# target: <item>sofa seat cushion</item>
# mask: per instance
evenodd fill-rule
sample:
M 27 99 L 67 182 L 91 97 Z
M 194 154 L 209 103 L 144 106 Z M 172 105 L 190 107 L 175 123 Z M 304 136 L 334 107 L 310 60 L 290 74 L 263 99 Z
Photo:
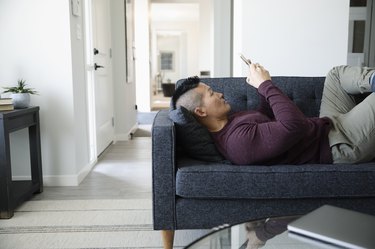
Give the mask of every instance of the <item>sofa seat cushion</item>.
M 313 198 L 336 197 L 375 197 L 375 168 L 373 163 L 354 165 L 335 164 L 294 165 L 262 166 L 240 166 L 202 162 L 189 159 L 179 160 L 179 165 L 176 176 L 176 195 L 186 198 L 223 199 L 236 199 L 241 198 L 245 199 L 260 198 L 264 199 L 275 198 Z

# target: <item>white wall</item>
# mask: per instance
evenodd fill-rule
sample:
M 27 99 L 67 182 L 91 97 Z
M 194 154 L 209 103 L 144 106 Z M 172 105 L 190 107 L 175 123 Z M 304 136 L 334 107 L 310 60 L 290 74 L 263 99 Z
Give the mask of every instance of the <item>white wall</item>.
M 330 68 L 337 65 L 346 64 L 348 36 L 349 0 L 275 0 L 234 0 L 235 11 L 234 18 L 235 33 L 234 38 L 234 76 L 246 76 L 245 66 L 238 56 L 239 51 L 254 61 L 261 63 L 270 71 L 271 75 L 322 76 L 326 74 Z
M 32 96 L 32 105 L 40 106 L 43 172 L 46 185 L 77 185 L 90 167 L 88 151 L 86 102 L 84 78 L 83 51 L 83 40 L 77 39 L 77 25 L 81 24 L 83 18 L 70 16 L 70 1 L 27 0 L 0 1 L 0 86 L 13 86 L 19 78 L 25 79 L 29 85 L 39 91 L 40 95 Z M 348 32 L 349 0 L 251 0 L 235 0 L 234 47 L 234 71 L 236 76 L 245 76 L 246 72 L 242 62 L 236 57 L 239 51 L 252 59 L 265 65 L 273 75 L 324 75 L 333 66 L 346 63 Z M 123 135 L 135 124 L 134 97 L 134 84 L 124 83 L 123 58 L 124 52 L 121 48 L 122 34 L 117 32 L 116 41 L 113 45 L 114 53 L 113 61 L 119 64 L 114 67 L 116 114 L 116 133 Z M 138 105 L 142 103 L 149 108 L 150 95 L 149 88 L 149 57 L 144 57 L 138 68 L 147 78 L 146 82 L 140 81 L 136 82 L 147 96 L 138 98 Z M 12 146 L 18 150 L 27 150 L 27 146 L 19 146 L 18 141 L 23 141 L 25 131 L 12 135 Z M 113 3 L 115 13 L 111 22 L 121 24 L 120 0 Z M 21 178 L 30 173 L 21 165 L 14 165 L 14 172 Z M 196 74 L 198 70 L 206 70 L 205 63 L 198 63 L 201 67 L 188 72 L 188 76 Z M 204 37 L 198 36 L 194 46 L 198 46 Z M 142 51 L 143 47 L 138 47 L 136 53 Z M 187 35 L 188 40 L 196 37 Z M 146 7 L 149 1 L 143 0 Z M 191 52 L 187 55 L 195 57 Z
M 230 77 L 232 72 L 231 71 L 231 39 L 232 41 L 231 32 L 231 0 L 215 0 L 213 3 L 213 45 L 214 49 L 213 54 L 213 71 L 211 74 L 212 77 Z
M 0 78 L 1 86 L 15 85 L 17 79 L 22 78 L 32 87 L 39 91 L 40 95 L 32 97 L 32 105 L 40 106 L 40 113 L 43 171 L 47 184 L 52 183 L 57 175 L 68 177 L 77 173 L 75 143 L 75 132 L 72 60 L 69 7 L 69 1 L 57 1 L 39 0 L 35 1 L 19 0 L 17 1 L 0 1 L 0 28 L 2 36 L 0 40 L 0 65 L 1 71 Z M 23 165 L 14 165 L 22 178 Z
M 199 18 L 199 36 L 197 40 L 199 47 L 199 71 L 210 71 L 212 77 L 213 69 L 213 60 L 214 56 L 213 55 L 214 49 L 213 42 L 214 44 L 213 33 L 213 5 L 212 0 L 204 0 L 200 1 L 199 10 L 200 13 Z
M 40 107 L 41 143 L 44 184 L 49 186 L 54 185 L 78 185 L 93 166 L 89 159 L 89 151 L 87 109 L 83 34 L 84 28 L 82 20 L 84 16 L 71 16 L 70 1 L 29 0 L 18 0 L 16 1 L 0 1 L 0 31 L 1 35 L 0 44 L 0 86 L 14 86 L 18 78 L 23 78 L 29 86 L 34 88 L 41 94 L 32 96 L 31 104 Z M 118 43 L 114 44 L 113 53 L 117 53 L 112 60 L 119 64 L 115 66 L 116 96 L 116 130 L 118 134 L 127 134 L 131 127 L 135 125 L 136 115 L 134 109 L 134 85 L 124 83 L 124 58 L 120 43 L 125 44 L 122 37 L 123 33 L 119 32 L 116 37 Z M 12 163 L 12 168 L 15 179 L 30 179 L 30 170 L 23 165 L 29 161 L 28 155 L 18 156 L 28 152 L 26 129 L 11 135 Z M 125 20 L 121 9 L 117 9 L 113 16 L 113 21 Z M 123 24 L 119 23 L 117 27 L 123 30 Z M 115 7 L 120 1 L 112 2 Z

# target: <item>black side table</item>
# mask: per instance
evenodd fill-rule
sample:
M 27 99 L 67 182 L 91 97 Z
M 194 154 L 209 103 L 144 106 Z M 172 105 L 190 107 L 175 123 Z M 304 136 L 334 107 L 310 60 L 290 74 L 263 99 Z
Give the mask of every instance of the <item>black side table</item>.
M 0 218 L 10 218 L 13 216 L 15 208 L 24 201 L 28 199 L 35 193 L 41 193 L 43 189 L 42 167 L 41 156 L 40 131 L 39 118 L 39 107 L 29 107 L 31 108 L 18 109 L 11 111 L 0 112 Z M 31 180 L 19 181 L 12 181 L 9 133 L 28 127 L 29 137 L 31 176 Z

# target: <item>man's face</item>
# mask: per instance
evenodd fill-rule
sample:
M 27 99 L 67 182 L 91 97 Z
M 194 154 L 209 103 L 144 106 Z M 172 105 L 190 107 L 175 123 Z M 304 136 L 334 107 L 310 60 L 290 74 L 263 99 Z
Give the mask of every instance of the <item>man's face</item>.
M 225 100 L 223 94 L 218 92 L 214 92 L 211 87 L 203 83 L 199 83 L 198 87 L 193 90 L 195 90 L 199 92 L 202 96 L 202 107 L 201 105 L 202 114 L 206 116 L 220 118 L 226 117 L 230 110 L 230 105 Z

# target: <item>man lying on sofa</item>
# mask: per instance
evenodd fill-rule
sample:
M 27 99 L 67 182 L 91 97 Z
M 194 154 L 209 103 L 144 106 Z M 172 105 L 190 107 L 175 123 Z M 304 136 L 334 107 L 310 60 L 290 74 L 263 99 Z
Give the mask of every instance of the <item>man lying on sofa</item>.
M 239 112 L 229 116 L 230 106 L 225 100 L 223 94 L 214 91 L 197 77 L 192 77 L 185 80 L 176 90 L 172 100 L 174 108 L 182 106 L 192 113 L 199 123 L 205 126 L 210 132 L 218 149 L 225 158 L 235 164 L 261 164 L 265 165 L 280 164 L 331 163 L 356 163 L 370 161 L 375 157 L 375 93 L 372 93 L 357 105 L 350 94 L 355 94 L 369 92 L 375 92 L 375 69 L 346 66 L 335 67 L 328 73 L 325 82 L 320 110 L 320 117 L 310 118 L 305 117 L 295 104 L 272 83 L 269 72 L 258 64 L 251 64 L 246 82 L 257 89 L 261 99 L 258 111 L 247 111 Z

